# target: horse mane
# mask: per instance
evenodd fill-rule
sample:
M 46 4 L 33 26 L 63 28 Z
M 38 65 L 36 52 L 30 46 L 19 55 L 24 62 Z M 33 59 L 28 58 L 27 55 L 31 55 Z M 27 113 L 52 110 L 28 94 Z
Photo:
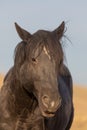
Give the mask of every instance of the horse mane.
M 25 54 L 26 50 L 25 49 L 26 43 L 23 41 L 21 42 L 16 46 L 14 54 L 14 66 L 15 64 L 17 68 L 18 66 L 18 68 L 22 65 L 26 58 L 26 52 Z

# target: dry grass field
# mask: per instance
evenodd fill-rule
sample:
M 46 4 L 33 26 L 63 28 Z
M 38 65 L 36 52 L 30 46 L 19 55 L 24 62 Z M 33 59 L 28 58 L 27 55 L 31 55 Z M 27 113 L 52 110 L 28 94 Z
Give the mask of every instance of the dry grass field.
M 87 130 L 87 87 L 83 87 L 79 86 L 81 87 L 75 86 L 74 87 L 74 101 L 75 115 L 73 123 L 71 130 Z
M 74 119 L 71 130 L 87 130 L 87 88 L 76 86 L 74 86 L 74 97 L 73 101 L 74 101 L 75 114 Z M 3 75 L 0 75 L 0 87 L 2 85 L 3 77 Z
M 1 86 L 3 81 L 3 77 L 4 77 L 1 73 L 0 76 L 0 88 Z

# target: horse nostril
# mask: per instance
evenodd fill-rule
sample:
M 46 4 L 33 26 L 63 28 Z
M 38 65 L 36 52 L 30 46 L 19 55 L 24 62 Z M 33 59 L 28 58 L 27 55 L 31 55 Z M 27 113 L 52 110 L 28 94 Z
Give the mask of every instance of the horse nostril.
M 61 97 L 59 97 L 56 101 L 51 99 L 48 95 L 44 95 L 42 98 L 42 102 L 44 106 L 48 109 L 56 110 L 57 109 L 61 106 Z
M 44 106 L 48 108 L 49 106 L 50 99 L 49 99 L 48 95 L 44 95 L 42 98 L 42 102 Z

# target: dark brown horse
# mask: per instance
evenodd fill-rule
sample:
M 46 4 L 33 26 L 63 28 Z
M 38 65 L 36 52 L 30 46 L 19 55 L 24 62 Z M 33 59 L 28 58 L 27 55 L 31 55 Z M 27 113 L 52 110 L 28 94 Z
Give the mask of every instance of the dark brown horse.
M 22 40 L 17 46 L 15 50 L 14 64 L 5 77 L 0 93 L 0 130 L 69 130 L 71 126 L 73 119 L 73 103 L 72 99 L 73 97 L 72 82 L 72 78 L 70 73 L 67 67 L 63 64 L 64 56 L 62 46 L 60 42 L 62 37 L 64 33 L 65 24 L 63 21 L 62 24 L 55 30 L 51 32 L 48 31 L 40 30 L 33 34 L 31 34 L 23 29 L 18 25 L 15 22 L 16 29 L 19 35 Z

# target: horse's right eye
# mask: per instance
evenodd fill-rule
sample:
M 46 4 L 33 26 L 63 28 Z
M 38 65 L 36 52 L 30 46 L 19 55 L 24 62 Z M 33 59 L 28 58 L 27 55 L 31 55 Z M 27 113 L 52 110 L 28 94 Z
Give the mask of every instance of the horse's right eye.
M 34 58 L 31 59 L 33 60 L 31 61 L 36 62 L 36 59 Z
M 37 59 L 33 58 L 32 57 L 32 61 L 35 65 L 37 63 Z

